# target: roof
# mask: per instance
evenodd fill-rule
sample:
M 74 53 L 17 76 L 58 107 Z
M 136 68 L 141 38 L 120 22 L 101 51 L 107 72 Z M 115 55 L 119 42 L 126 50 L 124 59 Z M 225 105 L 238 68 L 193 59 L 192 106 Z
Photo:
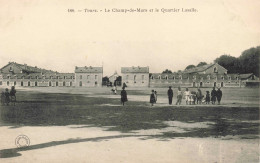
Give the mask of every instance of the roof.
M 193 68 L 186 70 L 183 71 L 183 73 L 192 73 L 205 71 L 207 69 L 213 66 L 214 65 L 215 65 L 215 63 L 213 64 L 209 64 L 205 65 Z
M 250 78 L 253 74 L 254 73 L 251 73 L 247 74 L 240 74 L 240 78 L 242 79 L 246 79 Z
M 31 72 L 35 73 L 37 72 L 41 73 L 39 72 L 45 73 L 50 72 L 54 73 L 54 71 L 50 70 L 43 69 L 41 68 L 36 67 L 38 66 L 32 67 L 34 66 L 29 66 L 26 64 L 21 64 L 14 62 L 9 62 L 9 63 L 0 69 L 1 70 L 7 66 L 11 64 L 15 65 L 17 67 L 22 70 L 22 71 L 31 73 Z
M 76 65 L 75 69 L 75 73 L 102 73 L 103 71 L 103 67 L 91 67 L 93 66 L 86 67 L 88 66 L 82 67 L 77 67 Z
M 138 67 L 131 66 L 133 67 L 121 67 L 121 73 L 149 73 L 149 67 L 142 67 L 136 66 Z

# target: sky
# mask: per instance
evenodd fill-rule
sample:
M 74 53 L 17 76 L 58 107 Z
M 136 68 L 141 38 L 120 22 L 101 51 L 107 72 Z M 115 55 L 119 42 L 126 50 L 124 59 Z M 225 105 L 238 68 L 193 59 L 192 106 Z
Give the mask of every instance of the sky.
M 134 66 L 149 66 L 150 72 L 157 73 L 167 69 L 174 71 L 183 70 L 187 66 L 191 64 L 197 65 L 201 61 L 209 63 L 221 55 L 226 54 L 237 57 L 246 49 L 260 45 L 260 23 L 259 19 L 260 11 L 260 0 L 250 0 L 250 2 L 245 0 L 196 0 L 198 1 L 180 0 L 163 1 L 155 0 L 133 0 L 129 1 L 123 0 L 90 0 L 66 0 L 62 1 L 58 0 L 0 0 L 0 68 L 11 61 L 61 72 L 74 72 L 75 66 L 104 66 L 104 76 L 111 75 L 116 71 L 120 74 L 121 67 Z M 115 12 L 105 13 L 104 9 L 122 9 L 138 8 L 149 9 L 172 9 L 193 8 L 199 11 L 194 13 L 180 12 L 165 13 L 159 12 L 133 13 L 123 13 Z M 104 11 L 99 13 L 82 12 L 70 13 L 68 9 L 80 10 L 87 9 L 94 9 Z

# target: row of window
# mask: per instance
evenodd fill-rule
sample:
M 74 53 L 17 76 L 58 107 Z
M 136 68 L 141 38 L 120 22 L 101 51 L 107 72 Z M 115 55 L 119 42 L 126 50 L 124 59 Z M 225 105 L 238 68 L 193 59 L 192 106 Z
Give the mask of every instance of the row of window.
M 129 75 L 126 75 L 126 80 L 130 79 L 129 78 Z M 143 81 L 145 76 L 143 75 L 142 75 L 141 78 Z M 136 81 L 136 77 L 138 76 L 134 75 L 134 81 Z
M 162 79 L 161 76 L 158 76 L 158 79 L 161 80 Z M 165 79 L 168 80 L 169 79 L 168 76 L 165 76 Z M 182 76 L 179 76 L 179 79 L 182 80 Z M 210 80 L 210 76 L 207 76 L 207 79 Z M 154 78 L 154 76 L 151 76 L 152 81 Z M 193 79 L 196 79 L 196 76 L 193 76 Z M 175 80 L 175 78 L 173 75 L 172 79 Z M 224 80 L 224 77 L 221 77 L 222 80 Z M 231 77 L 228 77 L 229 80 L 231 80 Z M 236 77 L 236 81 L 237 80 L 240 78 Z M 204 79 L 202 78 L 201 78 L 202 80 Z M 212 79 L 214 79 L 213 77 Z M 216 78 L 217 78 L 217 77 L 216 76 Z
M 75 77 L 73 76 L 69 76 L 71 77 L 64 76 L 63 79 L 70 79 L 75 79 Z M 57 76 L 56 77 L 56 78 L 53 77 L 55 76 L 50 76 L 50 79 L 58 79 L 62 79 L 61 77 Z M 39 79 L 39 76 L 35 76 L 35 79 Z M 46 77 L 44 76 L 42 76 L 42 79 L 46 79 Z M 23 79 L 26 77 L 24 76 L 20 77 Z M 29 79 L 32 79 L 31 75 L 30 77 L 29 75 Z M 7 76 L 8 79 L 10 79 L 10 76 Z M 16 74 L 14 77 L 17 78 Z
M 90 79 L 91 76 L 89 75 L 87 75 L 87 79 Z M 97 79 L 98 77 L 98 75 L 95 75 L 94 78 Z M 82 75 L 80 75 L 79 78 L 82 79 Z
M 27 84 L 27 86 L 31 86 L 32 83 L 34 83 L 34 86 L 39 86 L 37 85 L 41 82 L 32 82 L 28 81 Z M 22 80 L 20 83 L 20 86 L 24 86 L 24 82 Z M 52 82 L 50 80 L 48 84 L 50 86 L 52 86 Z M 59 82 L 55 82 L 55 86 L 59 86 Z M 11 85 L 10 84 L 9 80 L 8 82 L 7 80 L 7 86 Z M 63 82 L 62 85 L 65 86 L 66 86 L 66 82 Z M 72 82 L 71 83 L 70 81 L 69 86 L 72 86 Z M 17 85 L 17 83 L 15 80 L 14 85 Z M 2 85 L 2 81 L 1 84 L 0 85 Z
M 79 86 L 83 86 L 83 82 L 81 80 L 79 83 Z M 95 80 L 95 86 L 99 85 L 98 84 L 97 80 L 96 82 Z M 87 83 L 89 83 L 88 81 Z

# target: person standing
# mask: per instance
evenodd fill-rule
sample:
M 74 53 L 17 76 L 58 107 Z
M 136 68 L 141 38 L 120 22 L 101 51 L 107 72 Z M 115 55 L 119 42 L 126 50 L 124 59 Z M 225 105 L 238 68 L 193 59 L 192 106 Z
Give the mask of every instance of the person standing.
M 205 99 L 206 103 L 206 104 L 210 104 L 210 96 L 209 91 L 206 91 L 206 101 Z
M 180 104 L 178 105 L 180 105 L 182 100 L 182 92 L 180 87 L 178 87 L 177 96 L 177 100 L 176 105 Z
M 153 89 L 152 92 L 150 96 L 150 101 L 152 107 L 155 102 L 155 94 Z
M 219 104 L 220 104 L 222 96 L 222 92 L 220 88 L 218 88 L 217 92 L 216 90 L 216 95 L 218 103 Z
M 125 89 L 125 87 L 123 87 L 121 93 L 121 102 L 124 107 L 124 103 L 128 101 L 127 97 L 127 93 Z
M 9 105 L 10 99 L 10 94 L 8 90 L 8 88 L 6 88 L 5 95 L 5 101 L 6 105 Z
M 189 100 L 190 92 L 187 87 L 185 92 L 184 93 L 185 99 L 187 106 L 189 104 Z
M 196 93 L 196 96 L 197 104 L 201 104 L 202 98 L 202 93 L 199 87 Z
M 1 105 L 4 105 L 5 103 L 5 93 L 6 92 L 2 91 L 1 96 Z
M 155 104 L 157 101 L 157 91 L 154 91 L 155 99 Z
M 213 89 L 211 92 L 211 98 L 212 104 L 215 104 L 216 100 L 216 95 L 217 93 L 214 86 Z
M 170 85 L 167 93 L 168 95 L 169 105 L 172 105 L 173 91 L 171 88 L 171 87 Z

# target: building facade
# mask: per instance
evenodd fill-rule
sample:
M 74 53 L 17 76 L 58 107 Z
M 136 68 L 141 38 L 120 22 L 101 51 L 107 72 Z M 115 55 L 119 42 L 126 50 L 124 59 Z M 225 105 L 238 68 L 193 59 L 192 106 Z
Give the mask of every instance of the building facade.
M 129 87 L 149 87 L 149 67 L 141 67 L 137 66 L 139 67 L 122 67 L 121 69 L 122 79 L 122 83 L 127 83 L 125 84 Z
M 228 70 L 216 63 L 212 64 L 210 64 L 183 71 L 176 73 L 151 73 L 150 76 L 150 87 L 166 87 L 170 86 L 177 87 L 244 87 L 249 83 L 259 83 L 259 78 L 252 74 L 228 74 Z
M 86 67 L 75 67 L 75 86 L 82 87 L 102 87 L 103 69 L 103 67 L 95 67 L 89 66 L 91 67 L 84 66 Z
M 252 73 L 246 74 L 228 74 L 228 70 L 216 63 L 215 63 L 179 72 L 171 73 L 149 73 L 149 67 L 121 67 L 121 77 L 116 73 L 109 77 L 110 82 L 118 81 L 117 85 L 121 85 L 121 83 L 125 83 L 129 87 L 170 87 L 168 86 L 177 87 L 236 87 L 255 86 L 259 86 L 259 78 Z M 13 62 L 9 62 L 7 65 L 0 69 L 0 86 L 37 87 L 74 87 L 72 86 L 81 87 L 102 87 L 103 67 L 75 67 L 75 73 L 60 73 L 53 71 L 30 66 Z

